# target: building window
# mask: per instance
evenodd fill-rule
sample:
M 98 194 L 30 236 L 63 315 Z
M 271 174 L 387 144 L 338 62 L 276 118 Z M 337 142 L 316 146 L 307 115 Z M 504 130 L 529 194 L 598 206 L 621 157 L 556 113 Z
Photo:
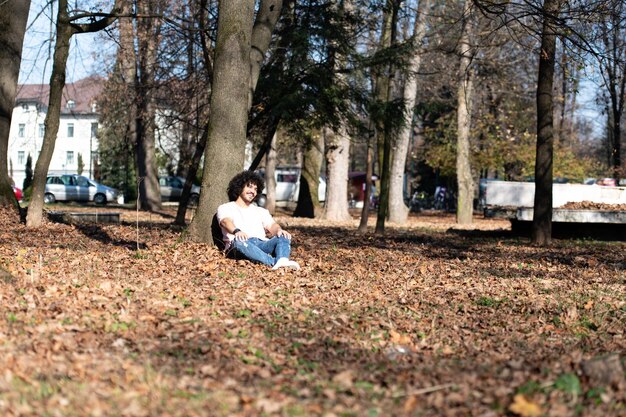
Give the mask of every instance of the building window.
M 98 123 L 96 122 L 92 123 L 91 124 L 91 137 L 93 138 L 97 137 L 98 125 Z
M 66 156 L 66 165 L 74 165 L 74 152 L 72 151 L 67 151 Z
M 18 151 L 17 161 L 18 165 L 25 165 L 25 151 Z
M 40 138 L 44 137 L 45 132 L 45 128 L 44 124 L 39 124 L 39 136 Z
M 71 109 L 70 110 L 75 108 L 76 104 L 74 100 L 68 100 L 66 104 L 67 109 Z
M 28 111 L 29 107 L 28 104 L 24 103 L 21 106 L 23 110 Z
M 22 138 L 25 137 L 25 124 L 19 124 L 18 129 L 18 137 Z
M 69 138 L 73 138 L 74 136 L 74 124 L 72 123 L 68 123 L 67 128 L 67 137 Z

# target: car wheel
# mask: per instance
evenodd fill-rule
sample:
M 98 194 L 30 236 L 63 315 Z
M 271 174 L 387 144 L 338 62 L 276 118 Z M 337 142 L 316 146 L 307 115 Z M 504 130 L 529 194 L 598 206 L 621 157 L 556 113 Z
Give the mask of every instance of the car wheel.
M 50 193 L 46 193 L 43 200 L 45 204 L 51 204 L 56 202 L 55 196 L 54 195 Z
M 197 206 L 199 202 L 199 195 L 194 193 L 190 195 L 188 205 L 191 206 Z
M 107 200 L 105 195 L 100 193 L 94 196 L 94 203 L 100 205 L 106 204 Z
M 262 194 L 258 196 L 256 200 L 257 205 L 261 207 L 265 207 L 267 200 L 267 198 L 265 194 Z

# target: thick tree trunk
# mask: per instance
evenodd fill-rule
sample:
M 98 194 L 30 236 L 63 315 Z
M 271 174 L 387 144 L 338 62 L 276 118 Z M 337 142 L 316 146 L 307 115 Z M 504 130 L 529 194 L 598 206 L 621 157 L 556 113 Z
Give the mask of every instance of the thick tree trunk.
M 24 1 L 10 1 L 0 4 L 0 206 L 12 206 L 19 209 L 19 204 L 12 190 L 8 167 L 8 147 L 12 112 L 14 107 L 25 31 L 30 7 L 30 0 Z
M 417 76 L 421 63 L 422 50 L 421 45 L 426 32 L 427 17 L 430 6 L 430 0 L 420 0 L 418 6 L 413 32 L 413 40 L 415 47 L 409 66 L 409 75 L 404 87 L 403 95 L 406 108 L 405 117 L 405 124 L 396 138 L 392 156 L 389 198 L 389 221 L 400 224 L 406 224 L 409 210 L 404 201 L 404 191 L 406 159 L 413 129 L 413 117 L 417 93 Z
M 161 203 L 155 145 L 155 110 L 153 102 L 153 90 L 155 83 L 155 70 L 157 58 L 157 50 L 160 37 L 160 19 L 138 19 L 137 24 L 137 64 L 138 70 L 135 87 L 136 92 L 135 96 L 137 109 L 136 161 L 138 178 L 138 210 L 156 211 L 161 209 Z M 148 0 L 137 1 L 137 12 L 147 16 L 160 13 L 160 3 L 153 3 Z
M 473 179 L 471 170 L 470 149 L 471 105 L 472 96 L 473 74 L 471 67 L 470 25 L 469 21 L 471 13 L 471 0 L 466 0 L 464 6 L 461 38 L 459 43 L 460 61 L 457 100 L 457 148 L 456 163 L 458 192 L 457 211 L 457 223 L 466 225 L 472 223 L 473 211 Z
M 347 119 L 342 117 L 337 128 L 324 127 L 323 132 L 327 175 L 326 182 L 326 195 L 323 216 L 326 220 L 335 221 L 342 221 L 352 219 L 348 210 L 348 179 L 350 148 L 350 139 Z M 331 42 L 328 47 L 330 61 L 334 66 L 336 70 L 345 65 L 345 56 L 338 47 L 337 42 Z M 349 24 L 345 18 L 346 13 L 352 12 L 353 7 L 352 0 L 347 0 L 335 3 L 338 19 L 343 19 L 344 29 L 349 30 Z M 335 84 L 342 86 L 347 85 L 346 76 L 339 71 L 335 71 L 334 80 Z
M 351 216 L 348 209 L 348 182 L 350 139 L 345 127 L 344 125 L 335 132 L 328 128 L 326 130 L 325 137 L 327 172 L 327 192 L 323 216 L 326 220 L 335 221 L 351 220 Z
M 551 243 L 552 225 L 552 193 L 553 171 L 553 93 L 556 47 L 556 34 L 554 21 L 560 9 L 560 0 L 545 0 L 543 7 L 543 21 L 542 38 L 539 63 L 537 95 L 537 135 L 535 180 L 534 214 L 531 235 L 532 243 L 540 245 L 547 245 Z
M 139 192 L 138 209 L 142 210 L 153 211 L 160 210 L 162 206 L 161 201 L 156 160 L 154 117 L 154 111 L 153 106 L 149 103 L 144 103 L 139 106 L 138 113 L 144 115 L 137 120 L 138 131 L 137 129 L 136 156 Z M 149 100 L 149 96 L 145 96 L 139 99 L 140 101 Z
M 197 212 L 189 227 L 189 237 L 193 240 L 207 243 L 212 241 L 211 227 L 213 218 L 219 205 L 227 201 L 226 188 L 231 178 L 243 169 L 249 102 L 250 70 L 250 56 L 251 38 L 254 14 L 254 0 L 231 0 L 219 2 L 219 15 L 215 55 L 215 64 L 211 100 L 211 108 L 207 146 L 205 153 L 201 195 Z

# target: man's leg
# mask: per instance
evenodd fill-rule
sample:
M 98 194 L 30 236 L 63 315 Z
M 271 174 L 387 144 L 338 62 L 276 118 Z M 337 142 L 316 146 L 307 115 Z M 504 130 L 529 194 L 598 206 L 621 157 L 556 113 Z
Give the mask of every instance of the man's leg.
M 265 246 L 259 246 L 266 242 L 256 238 L 252 238 L 245 241 L 236 240 L 232 243 L 230 255 L 236 259 L 241 259 L 243 258 L 262 263 L 266 265 L 273 266 L 277 260 L 271 255 L 272 251 L 268 253 Z
M 269 254 L 274 254 L 275 259 L 285 258 L 289 258 L 290 253 L 291 249 L 291 241 L 284 237 L 276 237 L 276 236 L 266 241 L 259 241 L 258 246 L 260 249 Z
M 266 252 L 275 254 L 275 263 L 272 269 L 286 268 L 290 268 L 298 270 L 301 268 L 298 263 L 289 259 L 291 248 L 291 242 L 288 238 L 282 237 L 274 237 L 267 241 L 264 241 L 259 244 L 259 247 Z

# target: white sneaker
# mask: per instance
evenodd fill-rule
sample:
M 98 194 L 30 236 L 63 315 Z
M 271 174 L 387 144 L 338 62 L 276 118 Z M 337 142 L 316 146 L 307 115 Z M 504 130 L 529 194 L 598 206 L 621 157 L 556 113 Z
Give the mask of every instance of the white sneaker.
M 301 269 L 300 268 L 299 264 L 297 262 L 290 260 L 287 258 L 280 258 L 272 268 L 274 270 L 276 270 L 283 267 L 292 269 L 297 270 Z

